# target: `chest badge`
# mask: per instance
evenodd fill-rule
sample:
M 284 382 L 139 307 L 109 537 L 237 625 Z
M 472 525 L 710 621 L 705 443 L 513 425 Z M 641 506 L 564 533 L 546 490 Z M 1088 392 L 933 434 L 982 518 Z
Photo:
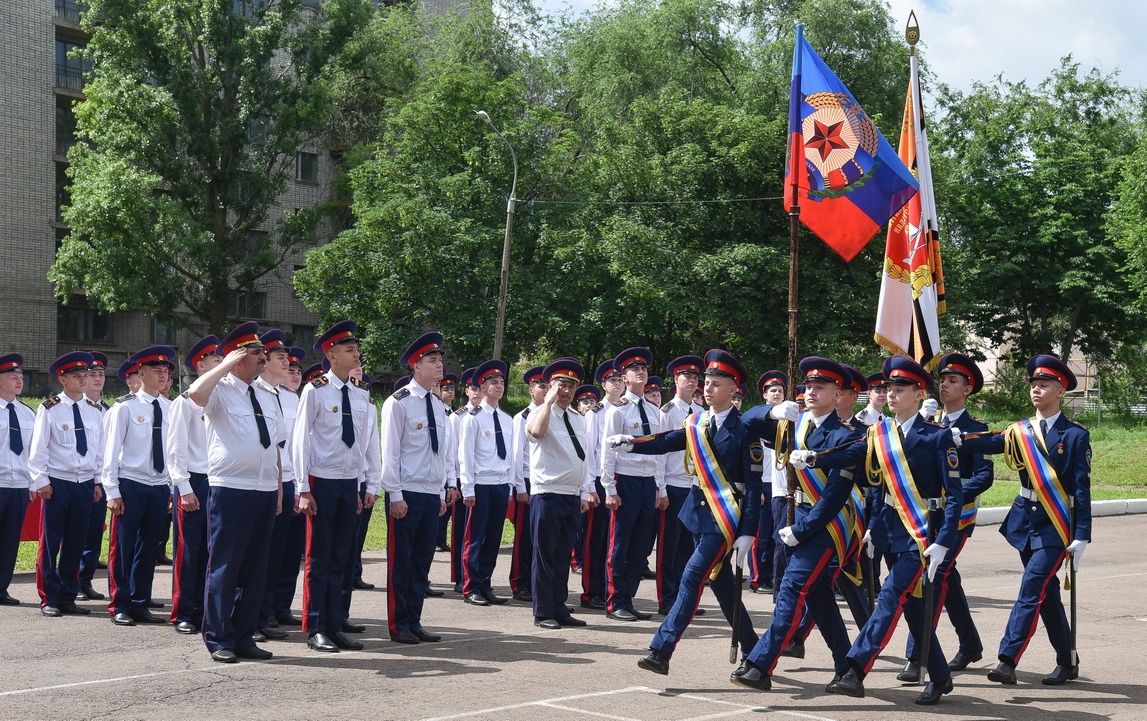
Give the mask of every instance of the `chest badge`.
M 416 430 L 420 430 L 423 428 L 423 424 L 421 423 L 417 423 L 416 426 Z
M 332 406 L 331 411 L 335 413 L 338 413 L 339 411 L 339 407 L 337 406 Z
M 64 424 L 62 428 L 65 430 L 65 431 L 70 429 L 70 427 L 68 424 Z
M 633 428 L 635 428 L 635 429 L 640 427 L 640 423 L 635 421 L 633 424 Z
M 145 417 L 141 415 L 142 416 L 138 416 L 138 422 L 145 422 Z
M 1058 443 L 1057 446 L 1057 450 L 1058 454 L 1062 455 L 1064 452 L 1064 444 L 1062 443 Z
M 490 430 L 486 430 L 485 432 L 485 436 L 487 436 L 487 437 L 491 435 L 491 431 Z

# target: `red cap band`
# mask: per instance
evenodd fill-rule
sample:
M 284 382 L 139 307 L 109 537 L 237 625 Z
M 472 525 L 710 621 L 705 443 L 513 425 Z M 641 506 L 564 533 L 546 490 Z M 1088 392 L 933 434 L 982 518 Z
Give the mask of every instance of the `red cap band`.
M 579 382 L 580 380 L 574 370 L 569 369 L 562 369 L 551 372 L 550 381 L 561 379 L 559 380 L 566 380 L 574 382 Z M 541 380 L 540 376 L 537 380 Z
M 476 379 L 476 383 L 480 386 L 486 380 L 492 377 L 497 376 L 502 377 L 503 375 L 502 371 L 497 368 L 492 368 L 484 373 L 483 375 Z
M 411 354 L 407 364 L 412 365 L 418 362 L 426 355 L 431 352 L 441 350 L 437 343 L 432 343 L 418 349 Z
M 734 367 L 716 360 L 713 360 L 707 366 L 707 370 L 718 370 L 732 376 L 735 384 L 740 384 L 742 381 L 739 371 Z
M 1056 369 L 1041 366 L 1035 369 L 1032 374 L 1033 378 L 1037 377 L 1040 375 L 1047 375 L 1051 376 L 1061 383 L 1066 388 L 1069 384 L 1068 378 Z
M 629 366 L 633 364 L 638 363 L 647 364 L 646 359 L 641 356 L 635 356 L 625 360 L 618 364 L 619 368 L 623 371 Z
M 191 358 L 191 365 L 196 365 L 209 355 L 214 354 L 218 347 L 216 344 L 211 344 L 201 349 L 201 351 Z
M 908 381 L 922 390 L 926 389 L 927 385 L 924 379 L 918 375 L 902 369 L 898 368 L 892 370 L 889 375 L 889 380 L 903 379 Z
M 0 364 L 0 372 L 10 371 L 12 370 L 19 369 L 20 365 L 15 361 L 11 361 L 9 362 Z
M 974 377 L 971 371 L 964 366 L 954 363 L 950 363 L 938 372 L 942 373 L 951 372 L 959 374 L 965 377 L 969 381 L 973 381 Z
M 806 373 L 804 381 L 806 382 L 814 380 L 827 380 L 842 388 L 844 387 L 843 377 L 834 372 L 819 368 L 812 368 Z
M 322 350 L 324 354 L 331 349 L 333 346 L 346 339 L 354 337 L 352 332 L 348 330 L 333 335 L 322 342 Z

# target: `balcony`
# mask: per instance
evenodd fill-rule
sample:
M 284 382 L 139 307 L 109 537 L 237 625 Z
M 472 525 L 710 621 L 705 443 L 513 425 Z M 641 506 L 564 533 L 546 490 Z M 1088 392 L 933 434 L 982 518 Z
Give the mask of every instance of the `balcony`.
M 55 0 L 55 8 L 56 16 L 65 20 L 78 24 L 80 19 L 81 14 L 88 10 L 88 4 L 74 0 Z

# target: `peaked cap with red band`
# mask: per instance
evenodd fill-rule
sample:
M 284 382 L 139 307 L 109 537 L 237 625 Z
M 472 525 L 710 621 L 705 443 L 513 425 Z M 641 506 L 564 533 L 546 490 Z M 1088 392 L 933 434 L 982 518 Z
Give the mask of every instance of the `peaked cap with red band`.
M 503 360 L 493 359 L 484 362 L 476 368 L 473 381 L 475 385 L 480 386 L 488 379 L 498 376 L 505 378 L 508 374 L 508 366 Z
M 207 356 L 215 353 L 220 343 L 220 339 L 215 334 L 209 334 L 198 340 L 187 353 L 184 357 L 185 366 L 192 372 L 196 372 L 197 363 L 201 361 Z
M 286 341 L 286 335 L 284 331 L 280 329 L 271 329 L 261 335 L 260 340 L 263 344 L 266 351 L 269 353 L 274 350 L 282 348 L 286 351 L 288 348 Z
M 921 390 L 930 391 L 934 388 L 934 380 L 929 372 L 913 359 L 903 355 L 896 355 L 885 360 L 882 367 L 883 374 L 891 383 L 899 385 L 912 385 Z
M 667 364 L 666 369 L 666 376 L 670 378 L 675 378 L 678 373 L 694 373 L 700 375 L 703 370 L 704 365 L 704 361 L 701 357 L 694 355 L 686 355 L 674 359 Z
M 651 368 L 653 361 L 653 357 L 651 351 L 643 347 L 634 347 L 625 350 L 615 358 L 614 364 L 619 372 L 624 373 L 628 366 L 640 363 L 645 365 Z
M 108 358 L 104 353 L 96 351 L 89 351 L 89 353 L 92 357 L 92 363 L 89 370 L 106 370 L 108 363 Z
M 92 364 L 92 357 L 90 353 L 79 351 L 72 351 L 61 356 L 52 363 L 49 369 L 49 373 L 54 376 L 73 371 L 87 371 Z
M 806 384 L 812 381 L 822 381 L 831 383 L 842 389 L 851 382 L 851 376 L 841 364 L 826 358 L 813 356 L 802 359 L 799 364 L 799 369 L 803 375 L 803 379 Z
M 117 378 L 121 381 L 126 382 L 127 377 L 139 371 L 139 365 L 132 363 L 128 360 L 123 361 L 117 369 Z
M 575 400 L 580 401 L 586 398 L 592 398 L 596 401 L 600 401 L 602 396 L 600 390 L 594 385 L 587 384 L 578 387 L 575 392 Z
M 766 391 L 769 387 L 778 385 L 787 390 L 788 382 L 787 374 L 779 370 L 771 370 L 759 377 L 757 386 L 760 394 L 764 396 Z
M 796 387 L 795 392 L 795 401 L 802 401 L 805 399 L 806 387 L 804 384 L 801 384 Z
M 423 357 L 435 353 L 443 354 L 444 337 L 440 332 L 432 331 L 424 334 L 414 341 L 399 358 L 399 366 L 411 366 L 419 362 Z
M 477 384 L 474 381 L 474 375 L 478 367 L 472 367 L 464 370 L 460 377 L 461 384 L 466 387 L 476 387 Z
M 705 368 L 704 375 L 720 375 L 731 377 L 736 385 L 742 385 L 747 378 L 747 374 L 743 366 L 738 359 L 729 352 L 719 349 L 711 349 L 704 355 Z
M 452 387 L 457 385 L 458 379 L 456 375 L 452 373 L 445 373 L 439 383 L 440 388 Z
M 552 382 L 560 380 L 564 380 L 576 384 L 580 384 L 586 375 L 583 367 L 577 360 L 570 358 L 558 358 L 543 368 L 543 377 L 546 382 Z
M 302 377 L 304 383 L 309 382 L 324 374 L 326 372 L 321 363 L 315 363 L 310 366 L 303 372 Z
M 869 388 L 870 389 L 887 387 L 888 381 L 882 373 L 876 373 L 866 377 L 866 381 Z
M 859 393 L 867 390 L 868 386 L 866 377 L 856 368 L 846 363 L 840 363 L 840 365 L 847 373 L 848 388 Z
M 983 387 L 983 375 L 975 362 L 968 356 L 958 353 L 949 353 L 942 356 L 939 364 L 938 375 L 942 377 L 945 373 L 956 374 L 964 377 L 971 386 L 973 394 L 979 392 Z
M 254 321 L 247 321 L 233 328 L 220 342 L 216 352 L 219 356 L 225 356 L 238 349 L 250 347 L 263 349 L 264 345 L 259 336 L 259 324 Z
M 1027 369 L 1029 381 L 1042 379 L 1055 380 L 1061 383 L 1066 391 L 1073 391 L 1077 386 L 1077 379 L 1068 366 L 1055 356 L 1044 354 L 1033 356 L 1028 362 Z
M 534 366 L 525 371 L 523 375 L 523 380 L 526 385 L 530 385 L 536 382 L 548 382 L 544 375 L 545 370 L 549 366 Z
M 139 367 L 148 366 L 165 366 L 172 371 L 175 369 L 175 360 L 177 356 L 175 349 L 169 346 L 155 345 L 140 350 L 129 357 L 127 362 L 135 365 Z
M 620 375 L 620 371 L 616 367 L 615 359 L 609 359 L 600 364 L 595 373 L 595 380 L 599 385 L 604 383 L 607 379 L 615 375 Z
M 0 357 L 0 373 L 3 373 L 22 370 L 22 365 L 24 361 L 23 356 L 17 353 L 11 353 Z
M 301 366 L 307 352 L 304 348 L 297 346 L 291 346 L 288 350 L 289 365 Z
M 348 319 L 340 321 L 332 326 L 316 340 L 313 347 L 315 351 L 325 354 L 334 346 L 339 344 L 358 340 L 354 334 L 357 329 L 357 322 Z
M 645 392 L 655 389 L 660 391 L 662 387 L 663 383 L 662 379 L 658 376 L 650 376 L 647 380 L 644 389 Z

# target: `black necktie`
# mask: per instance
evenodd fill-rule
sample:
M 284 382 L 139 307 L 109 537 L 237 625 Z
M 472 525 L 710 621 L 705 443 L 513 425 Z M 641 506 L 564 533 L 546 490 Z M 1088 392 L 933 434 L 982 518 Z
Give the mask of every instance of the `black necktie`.
M 1046 437 L 1048 429 L 1048 427 L 1046 419 L 1041 419 L 1040 422 L 1041 435 Z
M 896 422 L 897 432 L 898 430 L 898 435 L 902 443 L 904 440 L 904 430 L 902 425 L 898 422 Z
M 951 418 L 946 414 L 944 414 L 941 419 L 941 425 L 945 428 L 951 427 Z
M 18 456 L 23 452 L 23 443 L 20 425 L 14 402 L 8 404 L 8 409 L 10 436 L 10 448 L 13 454 Z
M 81 414 L 78 402 L 72 404 L 74 426 L 76 434 L 76 444 L 77 452 L 82 456 L 86 456 L 87 450 L 87 443 L 86 432 L 83 425 Z
M 342 440 L 348 448 L 353 447 L 355 441 L 355 437 L 349 392 L 349 384 L 344 384 L 342 388 Z
M 715 437 L 717 430 L 716 416 L 711 414 L 707 425 L 707 429 L 711 441 Z
M 506 448 L 498 415 L 496 408 L 493 415 L 495 437 L 497 450 L 497 454 L 500 459 L 505 459 L 507 456 Z
M 647 436 L 651 434 L 651 430 L 648 418 L 644 408 L 644 402 L 640 398 L 637 402 L 639 413 L 641 419 L 643 435 Z
M 263 412 L 256 396 L 255 390 L 253 386 L 249 386 L 249 396 L 254 413 L 258 431 L 260 443 L 263 448 L 268 448 L 271 444 L 269 432 Z
M 162 440 L 162 432 L 163 414 L 157 397 L 152 403 L 153 407 L 152 452 L 153 462 L 153 468 L 158 472 L 162 472 L 165 467 Z M 86 438 L 83 445 L 86 449 Z
M 425 398 L 426 400 L 426 408 L 432 453 L 438 454 L 439 450 L 439 443 L 438 439 L 436 421 L 432 400 L 432 393 L 427 393 Z
M 585 454 L 583 449 L 572 426 L 567 409 L 567 411 L 563 411 L 563 420 L 575 450 L 580 460 L 585 460 Z

